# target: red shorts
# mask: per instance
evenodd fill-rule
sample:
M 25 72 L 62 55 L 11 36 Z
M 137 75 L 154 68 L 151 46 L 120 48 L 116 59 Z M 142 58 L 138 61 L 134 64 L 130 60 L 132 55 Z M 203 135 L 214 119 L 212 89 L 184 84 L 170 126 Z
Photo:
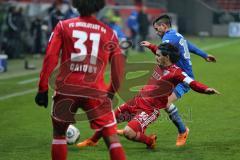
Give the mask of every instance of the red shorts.
M 156 120 L 159 116 L 160 114 L 159 110 L 145 105 L 141 103 L 137 103 L 135 99 L 134 98 L 134 103 L 130 102 L 131 103 L 125 103 L 118 107 L 116 111 L 115 112 L 117 119 L 118 122 L 127 121 L 129 121 L 129 125 L 134 119 L 134 121 L 138 121 L 140 125 L 140 130 L 138 129 L 136 129 L 142 132 L 146 132 L 145 131 L 149 124 L 150 124 Z M 133 127 L 132 125 L 131 128 Z M 135 127 L 137 127 L 136 125 Z
M 108 133 L 105 134 L 111 135 L 116 133 L 116 119 L 113 111 L 112 108 L 111 100 L 108 98 L 93 99 L 74 96 L 71 96 L 58 94 L 53 97 L 52 117 L 53 121 L 58 123 L 67 124 L 75 123 L 78 121 L 84 121 L 88 120 L 90 123 L 91 128 L 97 130 L 95 131 L 100 131 L 104 129 L 106 129 Z M 78 108 L 84 109 L 84 113 L 77 113 Z

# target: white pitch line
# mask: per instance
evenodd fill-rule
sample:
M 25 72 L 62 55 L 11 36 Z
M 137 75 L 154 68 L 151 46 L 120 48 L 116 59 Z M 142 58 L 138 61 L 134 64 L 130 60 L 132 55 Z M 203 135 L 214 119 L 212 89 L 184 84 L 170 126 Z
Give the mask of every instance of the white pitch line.
M 28 90 L 20 92 L 15 92 L 15 93 L 3 96 L 0 97 L 0 101 L 1 101 L 15 97 L 22 96 L 28 94 L 33 93 L 37 91 L 37 89 L 31 89 L 29 90 Z
M 15 78 L 25 76 L 38 73 L 40 72 L 40 70 L 37 70 L 33 71 L 25 72 L 21 73 L 17 73 L 5 76 L 4 74 L 2 77 L 0 77 L 0 80 L 3 80 Z
M 38 81 L 38 78 L 31 78 L 33 79 L 29 79 L 22 81 L 18 82 L 17 84 L 21 85 L 30 83 Z
M 225 42 L 219 43 L 212 45 L 206 46 L 201 48 L 202 50 L 207 51 L 214 49 L 215 49 L 223 47 L 237 43 L 240 43 L 240 41 L 236 40 L 236 41 Z

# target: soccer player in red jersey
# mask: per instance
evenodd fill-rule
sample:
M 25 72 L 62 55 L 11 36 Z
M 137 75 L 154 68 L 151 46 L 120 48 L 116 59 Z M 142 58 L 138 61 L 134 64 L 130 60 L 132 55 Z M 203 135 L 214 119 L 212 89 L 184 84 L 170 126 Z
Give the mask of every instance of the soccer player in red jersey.
M 56 79 L 54 79 L 54 86 L 55 94 L 53 98 L 52 119 L 53 130 L 52 153 L 52 160 L 67 160 L 67 147 L 65 134 L 69 124 L 77 122 L 76 112 L 80 106 L 85 112 L 92 128 L 101 134 L 105 141 L 110 154 L 111 160 L 126 160 L 124 151 L 118 139 L 116 128 L 116 120 L 111 104 L 111 100 L 118 89 L 120 85 L 124 69 L 124 63 L 125 59 L 118 44 L 119 42 L 112 29 L 95 18 L 95 14 L 105 6 L 105 0 L 73 0 L 73 4 L 79 11 L 81 17 L 61 21 L 57 24 L 51 36 L 49 41 L 40 76 L 39 89 L 34 101 L 40 106 L 48 107 L 48 83 L 50 78 L 60 59 L 60 66 L 56 72 Z M 104 79 L 105 69 L 109 61 L 111 64 L 111 81 L 110 85 L 105 84 Z
M 172 92 L 176 85 L 183 82 L 187 84 L 195 91 L 200 93 L 209 94 L 219 94 L 218 91 L 192 79 L 184 72 L 178 67 L 174 63 L 178 62 L 179 56 L 178 49 L 168 43 L 163 43 L 157 48 L 156 53 L 156 60 L 158 64 L 154 69 L 153 73 L 148 82 L 140 91 L 138 95 L 128 102 L 122 105 L 115 110 L 115 115 L 119 123 L 124 121 L 128 121 L 128 123 L 124 130 L 118 132 L 123 134 L 128 139 L 146 144 L 147 148 L 151 149 L 155 148 L 157 136 L 153 135 L 147 136 L 145 133 L 146 128 L 159 117 L 159 110 L 167 107 L 168 97 Z M 78 144 L 79 147 L 94 145 L 100 137 L 98 133 L 95 133 L 95 135 L 81 143 Z M 86 145 L 86 141 L 91 142 L 90 145 Z
M 173 45 L 177 48 L 179 49 L 180 57 L 179 61 L 175 64 L 179 67 L 190 77 L 194 79 L 194 74 L 193 74 L 191 58 L 190 53 L 196 54 L 197 55 L 203 58 L 208 62 L 216 62 L 216 58 L 213 56 L 206 53 L 197 47 L 187 40 L 179 33 L 172 29 L 171 17 L 165 14 L 159 17 L 155 20 L 153 22 L 153 28 L 155 29 L 156 33 L 161 39 L 162 43 L 169 43 Z M 168 104 L 165 110 L 171 120 L 178 130 L 178 135 L 176 141 L 176 146 L 179 147 L 183 146 L 186 144 L 187 138 L 189 134 L 189 128 L 184 124 L 180 115 L 178 111 L 177 106 L 173 103 L 175 102 L 181 98 L 190 90 L 189 86 L 183 83 L 181 83 L 177 85 L 168 99 Z M 146 41 L 141 42 L 141 46 L 147 47 L 152 46 L 152 44 Z

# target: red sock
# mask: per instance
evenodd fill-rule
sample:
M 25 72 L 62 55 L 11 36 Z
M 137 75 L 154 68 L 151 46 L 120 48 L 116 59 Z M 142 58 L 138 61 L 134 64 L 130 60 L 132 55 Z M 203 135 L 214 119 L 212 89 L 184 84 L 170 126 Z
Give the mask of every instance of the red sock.
M 139 132 L 137 134 L 137 141 L 144 143 L 147 145 L 151 145 L 152 143 L 152 139 L 144 134 L 145 133 Z
M 119 143 L 112 143 L 109 148 L 109 149 L 111 160 L 126 160 L 126 158 L 122 145 Z
M 67 158 L 67 146 L 65 137 L 56 137 L 53 139 L 52 146 L 52 160 L 66 160 Z
M 94 143 L 95 141 L 95 143 L 99 141 L 99 140 L 102 136 L 102 135 L 100 131 L 96 131 L 92 137 L 90 138 Z

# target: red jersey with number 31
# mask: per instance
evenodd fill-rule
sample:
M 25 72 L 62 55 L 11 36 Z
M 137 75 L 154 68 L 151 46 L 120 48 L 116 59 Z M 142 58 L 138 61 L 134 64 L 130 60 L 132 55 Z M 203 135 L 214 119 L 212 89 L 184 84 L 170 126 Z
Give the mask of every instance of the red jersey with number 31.
M 108 88 L 104 81 L 104 74 L 106 67 L 108 63 L 111 59 L 113 55 L 121 54 L 120 48 L 118 44 L 118 40 L 111 28 L 101 22 L 94 17 L 90 16 L 88 17 L 79 17 L 59 22 L 52 33 L 51 37 L 50 37 L 43 65 L 43 68 L 40 75 L 39 90 L 41 92 L 47 91 L 49 78 L 51 74 L 56 67 L 58 63 L 59 57 L 61 62 L 56 73 L 56 78 L 54 79 L 55 89 L 56 90 L 62 86 L 69 86 L 75 89 L 82 86 L 96 89 L 106 91 Z

